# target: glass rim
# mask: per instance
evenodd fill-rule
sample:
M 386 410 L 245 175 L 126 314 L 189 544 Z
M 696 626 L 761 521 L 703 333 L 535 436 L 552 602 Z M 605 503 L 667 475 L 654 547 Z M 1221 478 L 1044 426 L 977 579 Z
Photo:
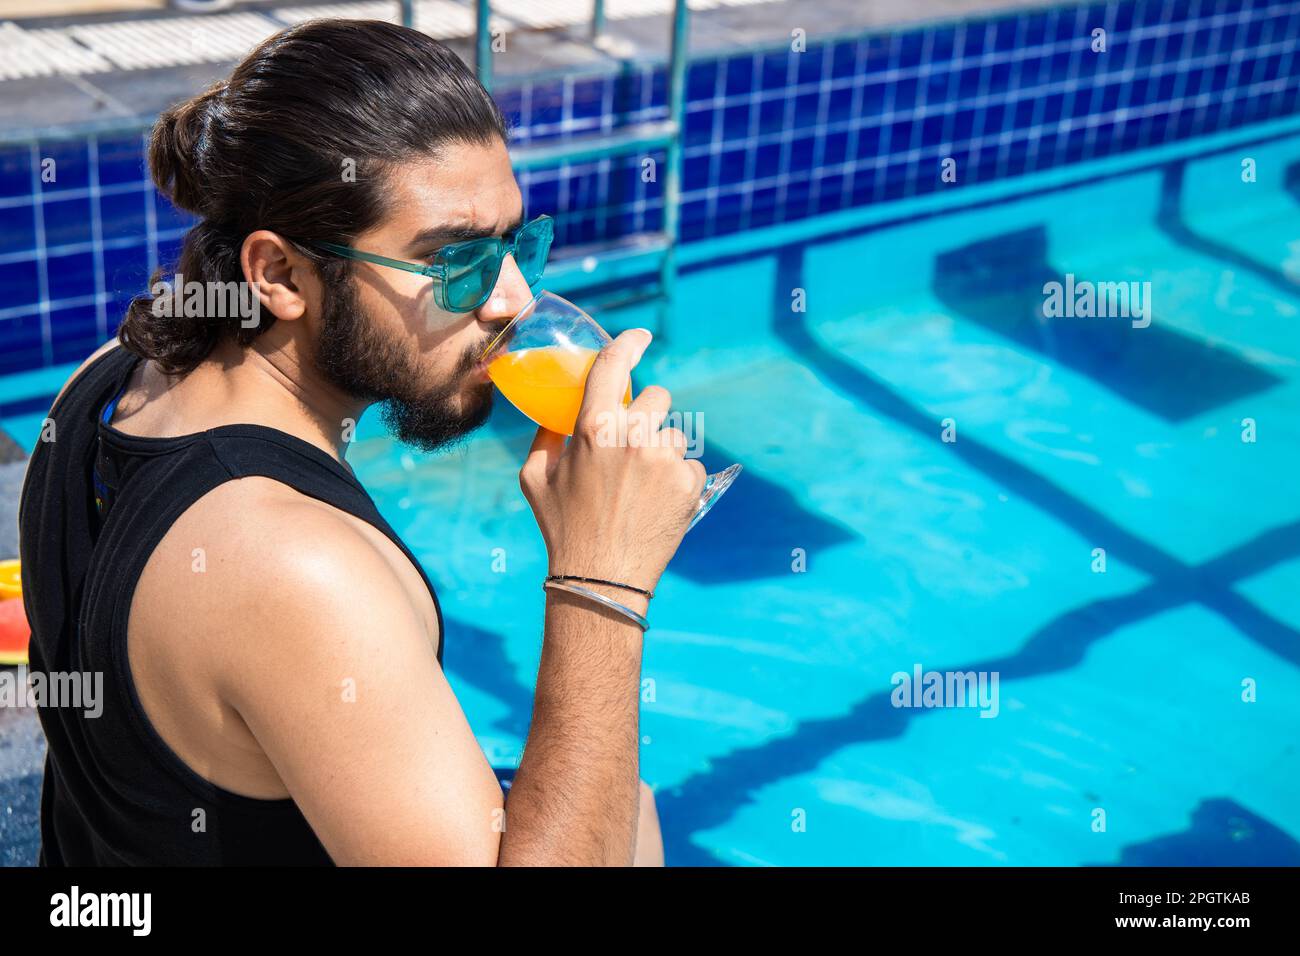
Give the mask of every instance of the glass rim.
M 570 300 L 552 291 L 544 289 L 536 293 L 532 297 L 507 324 L 489 343 L 481 353 L 480 361 L 485 361 L 490 357 L 518 324 L 526 319 L 536 308 L 539 302 L 545 299 L 552 299 L 557 300 L 583 316 L 599 330 L 605 332 L 586 311 Z M 608 339 L 608 333 L 604 334 Z

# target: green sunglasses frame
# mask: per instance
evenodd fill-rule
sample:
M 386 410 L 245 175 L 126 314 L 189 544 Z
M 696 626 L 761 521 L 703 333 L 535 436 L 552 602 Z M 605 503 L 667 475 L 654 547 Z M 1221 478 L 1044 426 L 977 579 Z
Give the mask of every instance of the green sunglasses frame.
M 548 215 L 541 215 L 518 227 L 510 237 L 487 237 L 462 241 L 441 247 L 435 252 L 431 263 L 419 264 L 362 251 L 348 246 L 322 241 L 309 241 L 307 245 L 340 257 L 388 267 L 434 279 L 434 296 L 436 304 L 445 311 L 457 313 L 470 312 L 482 306 L 490 296 L 499 277 L 500 269 L 506 256 L 515 254 L 520 236 L 529 228 L 545 224 L 548 249 L 554 237 L 554 219 Z M 465 307 L 457 307 L 448 302 L 446 292 L 447 285 L 446 258 L 449 251 L 455 253 L 463 248 L 491 241 L 498 244 L 497 274 L 479 300 Z M 529 282 L 530 286 L 540 280 L 542 272 Z

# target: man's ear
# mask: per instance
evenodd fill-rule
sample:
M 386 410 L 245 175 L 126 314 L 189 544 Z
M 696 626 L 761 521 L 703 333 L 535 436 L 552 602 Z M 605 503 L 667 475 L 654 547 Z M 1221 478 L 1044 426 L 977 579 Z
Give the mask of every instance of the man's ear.
M 279 320 L 296 320 L 303 316 L 307 308 L 307 289 L 304 285 L 317 281 L 308 261 L 284 238 L 269 230 L 259 230 L 249 234 L 244 240 L 241 250 L 241 268 L 246 279 L 251 283 L 262 308 L 267 310 Z

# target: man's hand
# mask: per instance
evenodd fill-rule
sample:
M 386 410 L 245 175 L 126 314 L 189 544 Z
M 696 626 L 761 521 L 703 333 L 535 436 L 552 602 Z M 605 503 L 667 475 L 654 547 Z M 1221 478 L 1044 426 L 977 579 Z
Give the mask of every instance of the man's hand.
M 590 370 L 573 440 L 565 447 L 564 436 L 540 428 L 521 472 L 521 485 L 536 517 L 548 549 L 551 573 L 603 578 L 652 590 L 679 545 L 697 504 L 707 475 L 698 460 L 684 460 L 688 439 L 679 429 L 659 429 L 671 407 L 671 394 L 659 386 L 646 387 L 627 409 L 622 404 L 631 370 L 637 365 L 652 337 L 644 330 L 629 330 L 600 351 Z M 630 436 L 624 448 L 611 436 Z

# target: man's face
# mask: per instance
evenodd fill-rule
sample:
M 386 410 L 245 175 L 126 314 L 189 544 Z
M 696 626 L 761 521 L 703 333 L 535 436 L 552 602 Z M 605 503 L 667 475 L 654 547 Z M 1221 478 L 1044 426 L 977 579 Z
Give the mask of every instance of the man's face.
M 338 387 L 356 397 L 383 402 L 383 420 L 400 440 L 429 451 L 454 441 L 485 422 L 491 409 L 492 386 L 478 360 L 489 342 L 533 295 L 511 256 L 505 259 L 494 291 L 484 305 L 471 313 L 450 313 L 436 307 L 432 279 L 369 263 L 354 262 L 353 278 L 339 289 L 325 289 L 316 361 L 321 372 Z M 449 143 L 436 162 L 408 164 L 389 177 L 389 215 L 383 223 L 356 238 L 354 248 L 396 259 L 428 263 L 438 247 L 477 236 L 503 236 L 521 223 L 523 206 L 505 145 L 497 139 L 491 146 Z

